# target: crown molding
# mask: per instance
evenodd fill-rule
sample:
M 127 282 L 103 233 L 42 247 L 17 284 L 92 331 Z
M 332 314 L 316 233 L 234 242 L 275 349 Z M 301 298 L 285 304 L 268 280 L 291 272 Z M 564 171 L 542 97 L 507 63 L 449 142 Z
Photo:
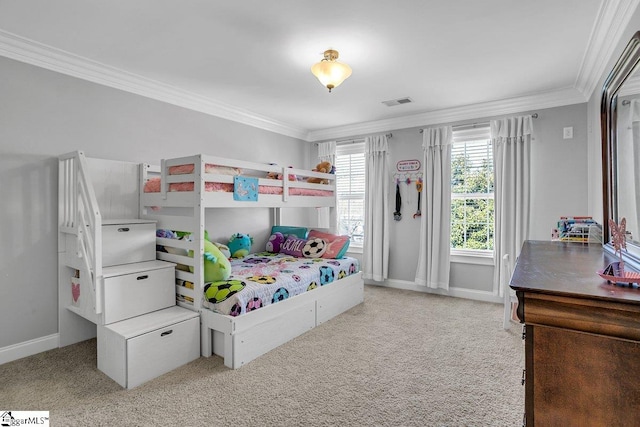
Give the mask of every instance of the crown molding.
M 640 4 L 640 0 L 603 0 L 594 24 L 584 57 L 574 86 L 588 99 L 592 94 L 606 70 L 605 69 L 611 58 L 634 12 Z
M 367 134 L 386 132 L 394 130 L 425 126 L 437 124 L 453 123 L 465 120 L 475 120 L 485 117 L 497 116 L 524 112 L 533 110 L 550 108 L 588 102 L 583 94 L 573 87 L 559 90 L 551 91 L 515 98 L 488 102 L 399 117 L 395 118 L 361 123 L 312 131 L 308 135 L 306 140 L 314 142 Z
M 9 58 L 74 77 L 189 109 L 291 137 L 305 140 L 307 130 L 295 127 L 246 110 L 222 103 L 206 97 L 160 82 L 104 64 L 4 31 L 0 29 L 0 55 Z
M 310 131 L 268 118 L 191 92 L 104 64 L 4 31 L 0 29 L 0 55 L 5 57 L 67 75 L 189 109 L 276 133 L 311 142 L 400 129 L 467 120 L 586 102 L 604 71 L 607 61 L 602 61 L 603 55 L 611 56 L 624 29 L 640 0 L 603 0 L 575 87 L 509 99 L 464 106 L 394 118 Z M 615 27 L 617 31 L 608 31 Z

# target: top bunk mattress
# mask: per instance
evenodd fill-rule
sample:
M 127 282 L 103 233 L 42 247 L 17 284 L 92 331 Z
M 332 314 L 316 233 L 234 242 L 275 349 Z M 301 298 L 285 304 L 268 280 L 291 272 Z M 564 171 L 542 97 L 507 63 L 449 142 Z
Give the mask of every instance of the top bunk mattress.
M 294 187 L 289 189 L 289 195 L 318 196 L 324 197 L 333 196 L 333 192 L 329 190 L 323 190 L 300 188 Z M 206 192 L 226 192 L 230 193 L 234 192 L 234 184 L 230 183 L 214 182 L 206 181 L 204 188 Z M 144 188 L 144 193 L 155 193 L 160 192 L 161 184 L 159 177 L 153 177 L 146 181 Z M 183 183 L 171 183 L 168 190 L 174 192 L 187 191 L 194 191 L 194 186 L 193 182 L 185 182 Z M 259 185 L 258 190 L 259 194 L 283 194 L 282 187 L 277 186 Z
M 230 177 L 243 175 L 243 169 L 235 167 L 217 165 L 206 163 L 204 169 L 204 174 L 221 175 L 225 176 L 218 180 L 210 181 L 205 181 L 203 189 L 207 192 L 223 192 L 230 193 L 234 192 L 234 184 L 230 181 Z M 333 191 L 320 189 L 291 186 L 288 191 L 288 195 L 313 196 L 328 197 L 333 196 Z M 274 179 L 273 185 L 258 185 L 258 194 L 271 194 L 278 195 L 283 193 L 283 188 L 279 180 L 275 182 L 276 174 L 267 178 Z M 145 193 L 160 193 L 162 184 L 160 176 L 154 176 L 145 181 L 143 189 Z M 191 174 L 195 171 L 193 163 L 168 167 L 167 174 L 172 176 Z M 170 183 L 168 187 L 168 191 L 173 192 L 187 192 L 194 191 L 194 181 L 178 182 Z M 290 176 L 289 181 L 296 181 Z
M 359 272 L 359 263 L 356 258 L 346 257 L 339 259 L 309 258 L 296 258 L 282 253 L 260 252 L 238 259 L 231 259 L 232 275 L 228 280 L 205 284 L 204 291 L 203 306 L 216 312 L 227 315 L 236 316 L 273 304 L 283 300 L 315 289 L 319 287 L 329 285 L 335 281 Z M 188 282 L 183 284 L 192 287 Z

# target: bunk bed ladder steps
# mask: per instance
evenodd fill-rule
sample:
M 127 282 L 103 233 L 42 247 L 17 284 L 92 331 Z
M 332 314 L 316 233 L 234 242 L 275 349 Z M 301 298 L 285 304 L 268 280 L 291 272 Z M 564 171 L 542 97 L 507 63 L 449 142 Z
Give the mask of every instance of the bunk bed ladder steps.
M 103 220 L 84 153 L 78 151 L 59 156 L 59 257 L 60 263 L 59 286 L 61 306 L 96 325 L 98 353 L 97 367 L 125 388 L 131 388 L 200 357 L 200 336 L 199 313 L 176 306 L 175 281 L 175 263 L 156 259 L 156 222 L 146 219 Z M 62 328 L 71 328 L 73 322 L 61 322 L 61 335 L 76 337 L 60 341 L 65 345 L 78 341 L 79 334 L 69 333 Z

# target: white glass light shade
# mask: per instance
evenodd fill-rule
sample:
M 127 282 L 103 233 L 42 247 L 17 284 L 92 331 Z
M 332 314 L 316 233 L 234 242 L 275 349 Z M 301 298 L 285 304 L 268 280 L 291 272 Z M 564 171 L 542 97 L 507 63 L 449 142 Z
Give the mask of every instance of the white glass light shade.
M 350 67 L 343 63 L 335 62 L 338 56 L 338 52 L 333 50 L 327 50 L 324 54 L 326 58 L 310 67 L 312 72 L 324 86 L 328 88 L 330 93 L 333 88 L 338 86 L 351 75 L 352 71 Z

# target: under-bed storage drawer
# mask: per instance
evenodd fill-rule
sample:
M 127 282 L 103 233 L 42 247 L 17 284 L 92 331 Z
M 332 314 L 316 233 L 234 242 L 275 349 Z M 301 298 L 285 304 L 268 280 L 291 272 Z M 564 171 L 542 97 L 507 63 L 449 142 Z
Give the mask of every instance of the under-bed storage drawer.
M 200 356 L 200 325 L 198 313 L 175 306 L 169 308 L 105 326 L 98 326 L 98 368 L 123 387 L 132 388 L 196 359 Z
M 112 323 L 175 305 L 175 264 L 162 261 L 155 260 L 141 263 L 114 266 L 103 269 L 104 283 L 104 324 Z
M 156 230 L 156 225 L 155 221 L 145 220 L 104 220 L 102 224 L 102 255 L 103 267 L 155 260 L 156 256 L 155 248 Z

